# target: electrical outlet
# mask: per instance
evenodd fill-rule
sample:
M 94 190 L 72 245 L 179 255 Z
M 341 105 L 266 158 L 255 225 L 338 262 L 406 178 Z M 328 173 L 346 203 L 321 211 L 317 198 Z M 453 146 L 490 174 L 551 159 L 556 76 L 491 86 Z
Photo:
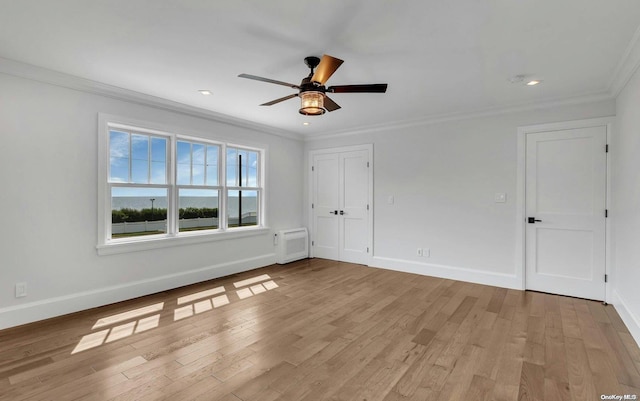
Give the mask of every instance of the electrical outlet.
M 424 256 L 423 255 L 423 249 L 421 248 L 417 248 L 416 255 L 420 257 Z
M 423 256 L 426 257 L 430 257 L 430 248 L 423 248 Z
M 27 296 L 27 283 L 25 282 L 15 283 L 15 296 L 16 298 L 25 297 Z

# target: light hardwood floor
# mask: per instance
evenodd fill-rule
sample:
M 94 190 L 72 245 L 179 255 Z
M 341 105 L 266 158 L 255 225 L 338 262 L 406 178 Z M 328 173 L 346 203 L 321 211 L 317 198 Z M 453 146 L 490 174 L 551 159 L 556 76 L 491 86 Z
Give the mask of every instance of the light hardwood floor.
M 613 307 L 586 300 L 465 283 L 316 259 L 260 269 L 0 332 L 0 400 L 219 400 L 223 401 L 322 400 L 600 400 L 600 395 L 640 394 L 640 351 Z

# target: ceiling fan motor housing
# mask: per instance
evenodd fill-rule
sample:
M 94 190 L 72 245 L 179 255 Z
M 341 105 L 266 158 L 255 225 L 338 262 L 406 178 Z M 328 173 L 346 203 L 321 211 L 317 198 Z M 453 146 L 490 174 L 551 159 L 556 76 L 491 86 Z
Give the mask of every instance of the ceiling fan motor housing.
M 313 73 L 312 73 L 308 76 L 304 78 L 303 78 L 300 84 L 300 88 L 299 93 L 301 93 L 309 91 L 313 91 L 325 93 L 326 89 L 324 85 L 320 85 L 317 83 L 311 81 L 311 80 Z
M 320 58 L 313 56 L 309 56 L 304 59 L 305 64 L 313 71 L 319 64 L 320 62 Z

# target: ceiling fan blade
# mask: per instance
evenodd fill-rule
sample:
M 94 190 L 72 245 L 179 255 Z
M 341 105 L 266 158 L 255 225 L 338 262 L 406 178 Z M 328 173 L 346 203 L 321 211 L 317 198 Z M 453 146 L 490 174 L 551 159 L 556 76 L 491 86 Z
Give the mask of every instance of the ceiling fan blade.
M 298 85 L 285 82 L 271 79 L 257 76 L 248 74 L 239 74 L 238 77 L 250 79 L 264 82 L 276 84 L 285 86 L 296 89 L 301 89 Z
M 316 69 L 311 81 L 319 83 L 320 85 L 324 85 L 325 83 L 331 76 L 340 66 L 344 61 L 325 54 L 322 58 L 319 64 Z
M 386 84 L 365 84 L 361 85 L 341 85 L 328 87 L 326 91 L 333 93 L 385 93 L 388 85 Z
M 341 108 L 341 106 L 340 106 L 327 96 L 325 94 L 324 99 L 324 107 L 328 112 L 334 111 Z
M 261 104 L 260 106 L 270 106 L 278 103 L 298 96 L 297 92 L 296 94 L 292 94 L 278 99 L 273 100 L 269 102 Z

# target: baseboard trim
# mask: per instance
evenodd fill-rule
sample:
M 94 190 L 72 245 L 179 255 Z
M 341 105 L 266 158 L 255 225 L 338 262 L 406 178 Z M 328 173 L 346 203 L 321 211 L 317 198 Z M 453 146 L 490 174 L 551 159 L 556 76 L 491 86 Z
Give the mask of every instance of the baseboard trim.
M 0 308 L 0 329 L 4 329 L 92 308 L 126 300 L 229 275 L 274 264 L 276 260 L 275 253 L 214 265 L 188 271 L 104 288 L 36 301 L 30 303 L 8 307 Z
M 629 309 L 628 304 L 620 295 L 615 289 L 613 292 L 612 303 L 621 318 L 629 330 L 629 331 L 636 342 L 640 347 L 640 317 L 637 316 Z
M 514 275 L 504 274 L 453 266 L 434 264 L 421 263 L 399 259 L 374 256 L 370 265 L 372 267 L 430 276 L 493 286 L 514 289 L 523 290 L 521 281 Z

